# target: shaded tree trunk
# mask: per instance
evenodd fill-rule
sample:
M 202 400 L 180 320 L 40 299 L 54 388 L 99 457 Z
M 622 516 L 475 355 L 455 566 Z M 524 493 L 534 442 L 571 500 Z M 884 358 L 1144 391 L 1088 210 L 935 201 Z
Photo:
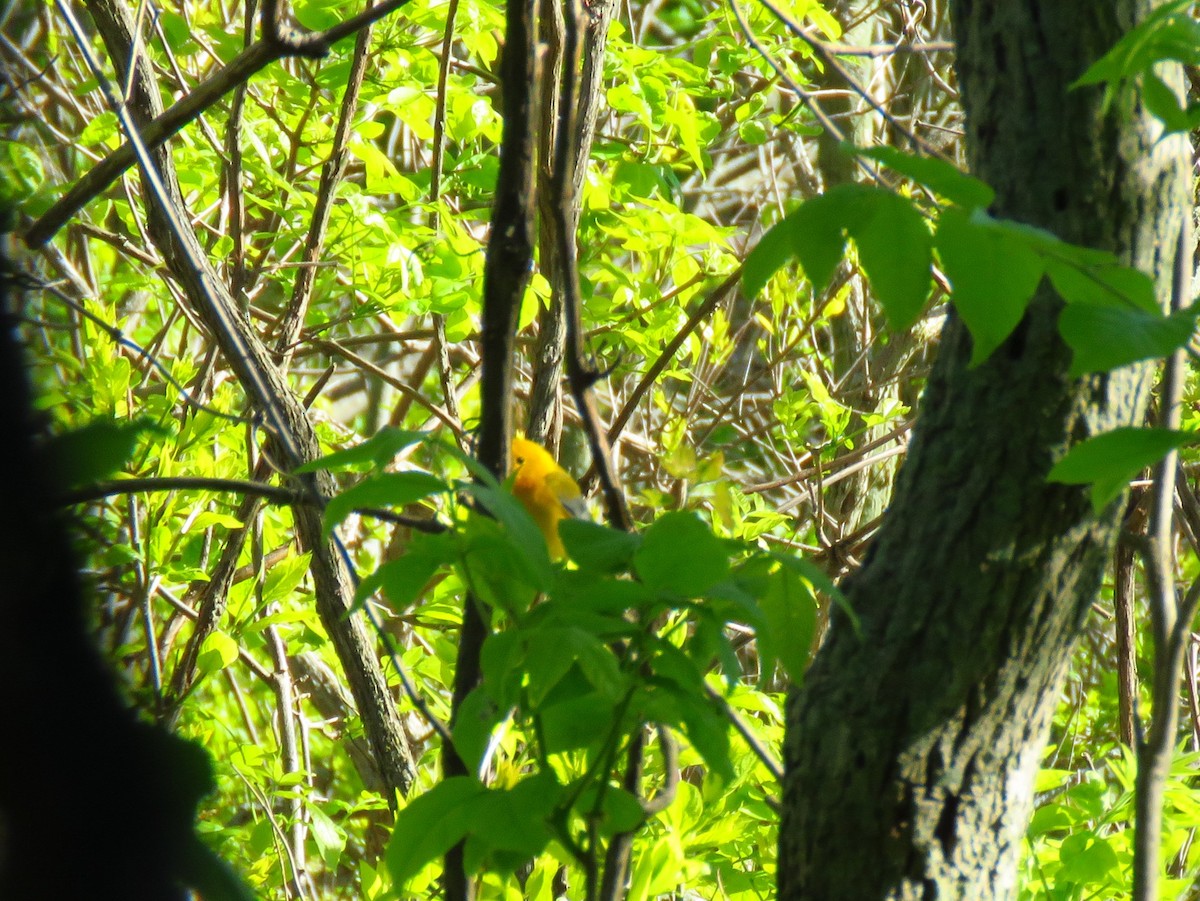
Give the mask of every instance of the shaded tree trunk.
M 1020 328 L 984 365 L 969 371 L 970 337 L 951 316 L 922 404 L 915 435 L 887 518 L 862 569 L 845 588 L 863 623 L 860 636 L 839 612 L 803 688 L 790 699 L 779 867 L 780 898 L 1007 898 L 1015 894 L 1017 861 L 1031 806 L 1032 784 L 1066 668 L 1116 535 L 1120 502 L 1094 516 L 1085 489 L 1045 483 L 1046 472 L 1068 447 L 1091 434 L 1143 421 L 1152 368 L 1139 366 L 1080 380 L 1068 379 L 1069 355 L 1055 332 L 1060 302 L 1044 285 Z M 1099 89 L 1069 91 L 1067 86 L 1151 8 L 1133 0 L 957 0 L 952 7 L 971 168 L 998 191 L 993 213 L 1049 229 L 1068 241 L 1114 251 L 1125 261 L 1158 276 L 1165 296 L 1179 226 L 1186 209 L 1186 163 L 1174 141 L 1155 146 L 1148 120 L 1128 97 L 1103 111 Z

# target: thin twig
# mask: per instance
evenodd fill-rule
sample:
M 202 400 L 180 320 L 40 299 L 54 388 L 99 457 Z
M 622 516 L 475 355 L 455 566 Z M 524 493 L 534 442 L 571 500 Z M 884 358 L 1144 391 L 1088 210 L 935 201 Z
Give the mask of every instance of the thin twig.
M 145 150 L 153 150 L 195 119 L 236 87 L 273 62 L 292 55 L 321 56 L 335 43 L 366 27 L 407 4 L 410 0 L 389 0 L 324 31 L 310 36 L 311 42 L 302 54 L 295 43 L 271 40 L 268 35 L 259 40 L 195 88 L 186 96 L 141 129 L 139 139 Z M 83 178 L 32 225 L 26 230 L 23 237 L 28 246 L 35 247 L 45 243 L 73 216 L 138 161 L 142 153 L 138 147 L 139 141 L 130 140 L 89 170 Z
M 783 11 L 775 6 L 770 0 L 757 0 L 790 31 L 806 43 L 823 64 L 833 71 L 894 129 L 908 140 L 912 146 L 931 156 L 939 156 L 934 150 L 902 124 L 864 88 L 857 82 L 846 68 L 828 48 Z
M 176 477 L 134 478 L 101 482 L 64 492 L 57 500 L 62 507 L 102 500 L 107 497 L 167 491 L 196 490 L 235 493 L 263 498 L 275 504 L 323 506 L 321 502 L 309 494 L 256 481 L 205 477 L 182 476 Z M 430 534 L 441 534 L 449 528 L 438 520 L 410 516 L 374 507 L 355 508 L 352 512 L 408 527 Z
M 512 432 L 513 350 L 520 305 L 531 276 L 533 263 L 536 130 L 537 115 L 536 90 L 540 61 L 534 0 L 510 0 L 505 11 L 505 48 L 503 56 L 502 89 L 503 130 L 490 236 L 485 254 L 482 319 L 482 373 L 480 387 L 481 418 L 476 454 L 480 464 L 501 479 L 508 470 Z M 455 665 L 451 704 L 453 722 L 465 700 L 481 681 L 481 652 L 491 628 L 489 612 L 472 591 L 467 593 Z M 463 843 L 459 842 L 444 857 L 443 885 L 446 901 L 470 901 L 475 895 L 474 881 L 467 876 Z M 452 742 L 442 743 L 443 774 L 448 777 L 469 775 L 473 768 L 465 762 Z
M 439 64 L 433 131 L 433 155 L 431 163 L 430 205 L 433 231 L 440 234 L 441 218 L 439 201 L 445 154 L 445 126 L 448 77 L 453 58 L 453 43 L 459 0 L 450 0 L 447 10 Z M 452 429 L 460 449 L 467 450 L 467 439 L 462 429 L 446 334 L 444 313 L 434 313 L 432 317 L 434 336 L 434 347 L 446 413 L 459 426 Z
M 1138 741 L 1136 782 L 1133 897 L 1138 901 L 1155 901 L 1159 897 L 1160 861 L 1164 791 L 1174 750 L 1179 712 L 1177 693 L 1188 638 L 1200 598 L 1200 580 L 1195 581 L 1180 604 L 1174 578 L 1174 504 L 1178 454 L 1172 451 L 1155 467 L 1148 528 L 1149 544 L 1146 559 L 1151 619 L 1155 642 L 1153 696 L 1153 720 L 1149 731 Z M 1184 351 L 1177 351 L 1167 356 L 1162 380 L 1160 415 L 1163 428 L 1178 429 L 1184 380 Z M 1190 279 L 1194 252 L 1190 209 L 1183 216 L 1177 243 L 1171 312 L 1181 310 L 1190 297 Z
M 726 717 L 746 743 L 751 750 L 767 769 L 775 780 L 781 784 L 784 777 L 783 767 L 759 741 L 724 697 L 711 686 L 705 683 L 706 692 L 721 708 Z
M 674 800 L 680 780 L 680 769 L 678 763 L 678 747 L 669 730 L 660 724 L 654 724 L 662 751 L 665 779 L 663 786 L 653 798 L 640 800 L 644 815 L 648 818 L 655 816 L 665 810 Z
M 358 100 L 365 74 L 371 38 L 371 26 L 366 26 L 358 33 L 329 156 L 322 167 L 319 183 L 299 268 L 286 309 L 281 315 L 276 341 L 276 353 L 281 367 L 286 369 L 292 347 L 301 333 L 317 273 L 315 266 L 321 259 L 334 199 L 347 164 L 349 143 L 358 107 Z M 369 11 L 374 0 L 368 0 Z

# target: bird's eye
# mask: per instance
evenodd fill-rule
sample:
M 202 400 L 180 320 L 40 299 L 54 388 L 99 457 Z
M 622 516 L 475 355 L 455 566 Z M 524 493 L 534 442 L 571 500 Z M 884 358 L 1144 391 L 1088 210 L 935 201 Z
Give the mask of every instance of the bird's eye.
M 516 456 L 516 462 L 518 466 L 522 465 L 525 461 L 523 457 L 518 456 L 517 458 Z

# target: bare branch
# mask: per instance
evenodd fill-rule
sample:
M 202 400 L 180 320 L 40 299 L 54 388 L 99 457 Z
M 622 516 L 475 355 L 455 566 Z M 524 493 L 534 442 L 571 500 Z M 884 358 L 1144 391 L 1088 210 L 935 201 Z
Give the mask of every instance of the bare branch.
M 203 82 L 170 108 L 139 129 L 140 138 L 147 150 L 154 150 L 237 87 L 274 61 L 293 55 L 322 56 L 336 42 L 368 26 L 405 5 L 409 0 L 389 0 L 325 31 L 309 36 L 310 40 L 300 44 L 283 40 L 260 39 Z M 133 141 L 123 145 L 89 170 L 85 176 L 24 232 L 23 239 L 28 246 L 35 247 L 45 243 L 75 214 L 110 185 L 125 171 L 137 162 L 139 156 Z

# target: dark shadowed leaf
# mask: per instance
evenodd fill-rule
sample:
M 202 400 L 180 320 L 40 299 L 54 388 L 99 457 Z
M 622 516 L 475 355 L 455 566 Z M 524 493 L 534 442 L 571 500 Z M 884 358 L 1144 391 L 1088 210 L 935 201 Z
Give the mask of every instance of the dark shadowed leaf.
M 428 863 L 442 855 L 465 836 L 473 824 L 487 794 L 487 789 L 475 779 L 467 777 L 452 777 L 443 780 L 424 793 L 414 798 L 399 814 L 386 853 L 386 860 L 394 883 L 400 888 Z

